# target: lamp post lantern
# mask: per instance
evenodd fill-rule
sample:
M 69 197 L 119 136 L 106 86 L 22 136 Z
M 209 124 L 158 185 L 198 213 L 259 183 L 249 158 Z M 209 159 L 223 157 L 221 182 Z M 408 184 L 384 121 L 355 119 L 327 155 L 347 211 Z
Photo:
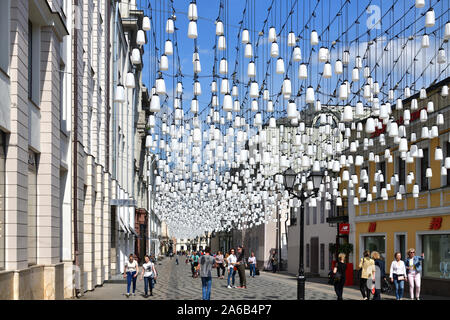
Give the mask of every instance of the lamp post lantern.
M 312 171 L 309 177 L 312 179 L 313 187 L 314 189 L 310 195 L 308 195 L 299 188 L 300 192 L 300 196 L 294 193 L 294 184 L 296 180 L 296 175 L 295 171 L 289 168 L 283 173 L 284 179 L 284 184 L 285 188 L 289 193 L 295 197 L 300 200 L 300 221 L 299 252 L 299 264 L 297 280 L 297 300 L 305 300 L 305 281 L 306 281 L 304 269 L 304 209 L 305 201 L 312 196 L 316 195 L 324 175 L 323 171 Z

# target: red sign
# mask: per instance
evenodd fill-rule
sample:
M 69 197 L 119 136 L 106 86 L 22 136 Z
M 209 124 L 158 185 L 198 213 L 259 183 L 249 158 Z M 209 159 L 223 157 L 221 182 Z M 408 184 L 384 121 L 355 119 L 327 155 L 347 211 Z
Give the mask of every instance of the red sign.
M 429 228 L 431 230 L 439 230 L 441 228 L 442 218 L 443 217 L 436 217 L 432 218 Z
M 339 234 L 346 234 L 348 235 L 350 231 L 350 225 L 347 223 L 343 223 L 339 224 Z
M 369 225 L 368 232 L 375 232 L 376 228 L 376 222 L 371 222 Z

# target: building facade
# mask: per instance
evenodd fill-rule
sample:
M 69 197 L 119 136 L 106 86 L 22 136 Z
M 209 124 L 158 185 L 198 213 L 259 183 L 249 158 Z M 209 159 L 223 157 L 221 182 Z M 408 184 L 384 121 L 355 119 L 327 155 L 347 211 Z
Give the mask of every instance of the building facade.
M 125 259 L 131 252 L 140 256 L 150 248 L 150 222 L 155 222 L 150 213 L 150 174 L 145 147 L 146 124 L 149 102 L 147 90 L 141 80 L 142 61 L 135 60 L 131 50 L 138 49 L 141 58 L 144 50 L 136 41 L 137 33 L 142 27 L 143 12 L 136 9 L 136 1 L 38 0 L 7 1 L 0 2 L 0 38 L 3 44 L 0 54 L 0 299 L 59 299 L 73 297 L 102 284 L 116 274 L 122 272 Z

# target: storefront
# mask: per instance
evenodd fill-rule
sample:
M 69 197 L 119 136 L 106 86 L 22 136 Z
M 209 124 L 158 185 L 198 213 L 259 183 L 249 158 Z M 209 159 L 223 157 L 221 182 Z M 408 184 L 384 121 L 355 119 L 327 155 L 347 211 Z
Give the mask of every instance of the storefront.
M 392 261 L 394 260 L 394 253 L 399 251 L 402 255 L 402 259 L 406 259 L 406 253 L 409 248 L 415 248 L 417 255 L 424 253 L 425 258 L 422 275 L 423 279 L 422 292 L 435 295 L 450 296 L 450 215 L 429 216 L 417 218 L 391 219 L 381 217 L 377 220 L 366 221 L 362 222 L 360 217 L 356 217 L 355 244 L 355 269 L 358 268 L 359 260 L 363 255 L 364 250 L 374 251 L 378 251 L 386 262 L 386 272 L 388 272 Z M 368 220 L 369 216 L 362 219 Z

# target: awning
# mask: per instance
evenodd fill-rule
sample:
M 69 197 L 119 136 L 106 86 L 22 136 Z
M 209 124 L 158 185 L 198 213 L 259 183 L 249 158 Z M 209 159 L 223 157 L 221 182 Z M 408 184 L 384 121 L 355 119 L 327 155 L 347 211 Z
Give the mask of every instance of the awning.
M 130 232 L 126 226 L 123 222 L 120 216 L 119 217 L 119 222 L 120 228 L 121 228 L 123 232 L 127 233 L 131 233 Z

